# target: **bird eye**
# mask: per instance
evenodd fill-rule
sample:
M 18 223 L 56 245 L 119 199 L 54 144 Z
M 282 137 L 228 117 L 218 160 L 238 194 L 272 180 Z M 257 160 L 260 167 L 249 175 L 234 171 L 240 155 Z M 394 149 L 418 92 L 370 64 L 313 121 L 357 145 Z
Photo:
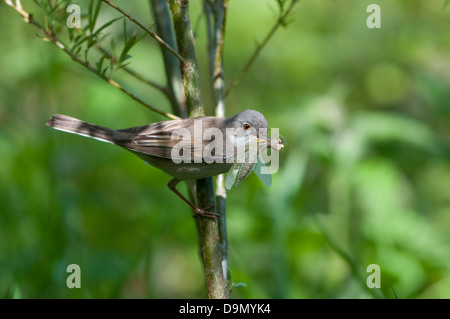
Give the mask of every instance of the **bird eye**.
M 243 124 L 243 129 L 246 130 L 247 130 L 251 127 L 250 124 L 246 123 Z

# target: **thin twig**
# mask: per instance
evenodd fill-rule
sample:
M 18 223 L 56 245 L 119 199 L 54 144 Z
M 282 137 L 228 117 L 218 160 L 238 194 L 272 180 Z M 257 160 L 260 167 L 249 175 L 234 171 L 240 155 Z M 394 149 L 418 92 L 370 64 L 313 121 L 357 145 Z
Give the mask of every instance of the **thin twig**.
M 179 119 L 178 117 L 170 113 L 161 110 L 145 102 L 124 88 L 118 83 L 99 72 L 87 61 L 84 61 L 66 47 L 66 46 L 63 42 L 59 40 L 53 32 L 44 28 L 40 23 L 36 21 L 32 15 L 23 10 L 23 8 L 15 5 L 11 0 L 3 0 L 5 3 L 23 17 L 26 23 L 34 25 L 36 27 L 48 37 L 43 40 L 51 42 L 71 57 L 73 61 L 83 66 L 100 77 L 111 85 L 123 92 L 133 99 L 139 103 L 143 105 L 152 111 L 164 116 L 170 119 Z
M 160 84 L 146 78 L 142 75 L 135 71 L 127 67 L 121 67 L 119 68 L 139 80 L 157 89 L 167 96 L 168 92 L 167 88 Z M 118 59 L 110 52 L 100 45 L 100 44 L 97 43 L 93 46 L 102 53 L 109 60 L 117 61 Z
M 102 0 L 102 1 L 121 13 L 122 14 L 138 26 L 158 42 L 166 49 L 172 53 L 174 55 L 182 62 L 184 62 L 184 58 L 175 50 L 162 39 L 154 32 L 150 30 L 137 20 L 125 11 L 109 0 Z
M 146 83 L 146 84 L 155 88 L 162 92 L 167 98 L 168 96 L 168 89 L 164 86 L 151 80 L 146 78 L 142 75 L 135 71 L 125 66 L 125 67 L 120 65 L 120 69 L 121 69 L 130 75 L 134 77 L 140 81 Z M 113 62 L 116 61 L 120 61 L 113 54 L 102 46 L 101 47 L 100 43 L 96 42 L 93 46 L 100 52 L 109 60 Z M 81 29 L 80 28 L 80 32 L 85 36 L 86 36 L 85 30 Z M 85 60 L 87 60 L 86 57 Z
M 295 6 L 300 0 L 292 0 L 289 6 L 278 18 L 275 24 L 268 33 L 262 42 L 258 45 L 253 53 L 241 71 L 231 83 L 227 89 L 225 95 L 226 97 L 230 93 L 233 88 L 238 84 L 247 73 L 250 68 L 262 50 L 267 44 L 279 27 L 285 24 L 287 18 Z

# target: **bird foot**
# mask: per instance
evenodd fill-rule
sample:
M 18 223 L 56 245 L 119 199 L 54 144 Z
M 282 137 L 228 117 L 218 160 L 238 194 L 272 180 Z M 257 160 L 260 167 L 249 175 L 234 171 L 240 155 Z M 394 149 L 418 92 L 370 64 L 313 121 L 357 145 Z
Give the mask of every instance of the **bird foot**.
M 215 207 L 214 204 L 203 209 L 196 207 L 194 210 L 195 213 L 194 213 L 193 217 L 195 218 L 199 217 L 214 218 L 220 217 L 221 215 L 217 213 L 209 211 Z

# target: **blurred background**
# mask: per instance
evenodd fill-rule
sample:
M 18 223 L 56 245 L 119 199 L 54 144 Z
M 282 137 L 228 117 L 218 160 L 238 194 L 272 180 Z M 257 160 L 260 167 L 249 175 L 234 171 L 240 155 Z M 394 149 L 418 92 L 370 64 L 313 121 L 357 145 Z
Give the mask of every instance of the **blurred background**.
M 232 290 L 231 298 L 450 298 L 450 6 L 446 0 L 360 0 L 356 1 L 302 0 L 296 8 L 288 26 L 278 30 L 241 83 L 228 95 L 226 109 L 227 116 L 251 107 L 264 113 L 270 125 L 286 137 L 286 148 L 280 155 L 280 167 L 268 189 L 253 175 L 227 193 L 229 260 L 232 282 L 246 284 Z M 44 125 L 51 114 L 62 113 L 111 128 L 126 128 L 166 119 L 148 110 L 72 61 L 63 51 L 37 37 L 38 31 L 2 2 L 0 3 L 0 298 L 202 298 L 207 297 L 192 211 L 165 186 L 171 178 L 118 147 L 50 129 Z M 278 7 L 275 0 L 230 0 L 225 47 L 225 79 L 230 83 L 275 22 Z M 129 66 L 163 85 L 165 80 L 160 48 L 154 40 L 145 37 L 130 52 Z M 201 1 L 191 1 L 191 18 L 196 30 L 196 41 L 206 113 L 212 115 L 208 73 L 206 30 Z M 150 104 L 170 111 L 169 103 L 159 92 L 117 71 L 112 77 Z M 147 26 L 153 23 L 148 1 L 115 1 Z M 66 267 L 73 263 L 81 266 L 81 289 L 66 288 Z M 368 29 L 366 8 L 371 2 L 381 6 L 381 29 Z M 370 263 L 381 267 L 381 289 L 367 289 L 366 282 Z M 32 0 L 22 0 L 22 5 L 39 20 L 39 9 Z M 121 22 L 106 29 L 120 43 L 122 31 Z M 106 21 L 119 15 L 103 5 L 99 20 Z M 77 1 L 85 13 L 89 1 Z

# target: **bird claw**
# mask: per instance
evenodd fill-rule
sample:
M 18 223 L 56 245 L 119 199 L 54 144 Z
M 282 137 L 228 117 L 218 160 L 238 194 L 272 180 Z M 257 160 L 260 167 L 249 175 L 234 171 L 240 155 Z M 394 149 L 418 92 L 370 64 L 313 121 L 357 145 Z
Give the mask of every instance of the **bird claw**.
M 194 209 L 195 212 L 193 216 L 195 218 L 202 216 L 200 217 L 212 218 L 216 218 L 221 216 L 220 214 L 213 212 L 208 211 L 212 209 L 216 206 L 212 205 L 202 209 L 198 208 L 198 207 Z

